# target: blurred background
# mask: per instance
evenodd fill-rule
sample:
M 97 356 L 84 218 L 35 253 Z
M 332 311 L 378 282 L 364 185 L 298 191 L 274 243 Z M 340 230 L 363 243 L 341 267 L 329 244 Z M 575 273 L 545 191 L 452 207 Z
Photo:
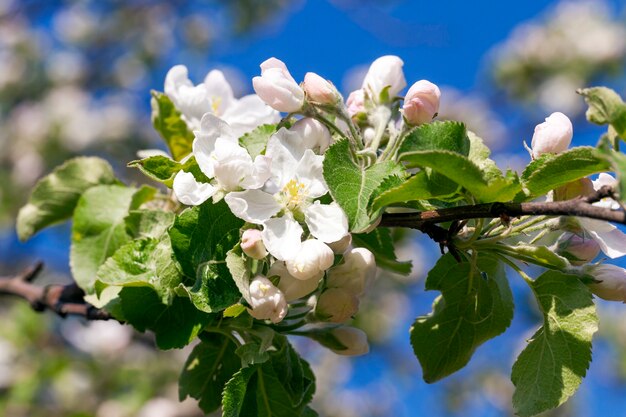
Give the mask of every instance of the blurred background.
M 346 94 L 358 87 L 371 60 L 392 53 L 403 58 L 408 84 L 426 78 L 442 87 L 441 119 L 462 120 L 491 146 L 501 168 L 521 169 L 530 160 L 521 143 L 530 141 L 534 127 L 553 111 L 564 111 L 575 123 L 574 145 L 595 144 L 603 129 L 584 123 L 584 101 L 574 93 L 577 88 L 604 83 L 626 94 L 626 5 L 625 1 L 441 2 L 386 0 L 128 0 L 0 0 L 0 275 L 10 275 L 39 258 L 47 263 L 46 274 L 37 283 L 68 281 L 68 225 L 48 229 L 25 244 L 17 242 L 13 220 L 35 181 L 67 158 L 81 153 L 107 158 L 128 183 L 141 178 L 124 166 L 142 149 L 162 146 L 149 121 L 149 89 L 162 90 L 166 71 L 175 64 L 186 64 L 197 83 L 214 67 L 224 70 L 239 96 L 251 92 L 251 77 L 259 73 L 259 63 L 272 55 L 284 60 L 297 81 L 311 70 L 331 80 Z M 317 373 L 318 385 L 314 406 L 323 417 L 433 416 L 512 416 L 510 367 L 525 341 L 536 329 L 540 317 L 524 284 L 511 273 L 516 302 L 515 320 L 507 333 L 479 348 L 467 369 L 433 385 L 425 384 L 409 343 L 408 328 L 416 316 L 427 313 L 436 294 L 423 292 L 423 281 L 439 252 L 436 245 L 418 235 L 406 235 L 398 255 L 415 263 L 411 277 L 380 274 L 355 321 L 370 334 L 371 354 L 356 358 L 343 358 L 302 340 L 293 340 Z M 34 313 L 26 303 L 3 296 L 0 300 L 0 416 L 181 417 L 201 415 L 194 401 L 177 402 L 177 376 L 189 350 L 161 352 L 154 350 L 152 338 L 112 322 L 91 323 Z M 594 361 L 578 393 L 562 408 L 548 414 L 554 416 L 626 416 L 626 306 L 599 300 L 601 328 L 594 340 Z

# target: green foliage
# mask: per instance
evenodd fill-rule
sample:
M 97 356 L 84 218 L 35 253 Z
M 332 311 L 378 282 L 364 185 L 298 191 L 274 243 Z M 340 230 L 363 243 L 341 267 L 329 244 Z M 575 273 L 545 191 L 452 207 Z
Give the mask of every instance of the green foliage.
M 70 254 L 70 264 L 73 276 L 78 285 L 88 294 L 93 293 L 98 268 L 123 245 L 130 239 L 126 231 L 126 226 L 124 220 L 128 214 L 129 210 L 137 209 L 142 204 L 152 198 L 155 190 L 148 187 L 138 189 L 117 185 L 100 185 L 88 189 L 80 198 L 76 206 L 73 219 L 72 236 L 72 242 Z
M 199 406 L 206 413 L 210 413 L 220 408 L 222 392 L 226 384 L 240 368 L 241 364 L 235 352 L 236 346 L 231 339 L 223 335 L 213 333 L 203 338 L 201 342 L 194 347 L 185 364 L 179 380 L 179 397 L 181 401 L 189 396 L 199 400 Z
M 432 383 L 464 367 L 469 361 L 476 348 L 488 340 L 504 332 L 511 322 L 513 315 L 513 302 L 511 293 L 502 264 L 492 257 L 479 254 L 475 265 L 466 261 L 459 263 L 449 253 L 441 257 L 433 269 L 429 272 L 426 282 L 426 290 L 438 290 L 443 294 L 434 301 L 432 313 L 417 318 L 411 329 L 411 343 L 423 370 L 423 377 L 426 382 Z
M 579 89 L 577 92 L 583 96 L 589 107 L 586 113 L 587 118 L 590 122 L 601 125 L 609 124 L 614 128 L 616 132 L 622 139 L 626 139 L 626 104 L 618 94 L 614 90 L 604 87 L 592 87 L 594 88 Z
M 357 233 L 365 231 L 374 220 L 369 213 L 368 206 L 373 194 L 387 177 L 394 175 L 403 175 L 403 168 L 395 162 L 389 161 L 375 164 L 365 169 L 355 160 L 353 153 L 347 140 L 341 140 L 330 147 L 326 152 L 323 166 L 325 179 L 333 198 L 343 209 L 349 220 L 349 227 L 351 231 Z
M 626 155 L 613 149 L 606 143 L 602 143 L 598 149 L 598 150 L 606 159 L 611 166 L 611 170 L 615 172 L 619 181 L 618 188 L 619 198 L 622 202 L 626 201 Z
M 138 160 L 132 161 L 128 163 L 128 167 L 136 167 L 143 173 L 150 178 L 165 185 L 170 188 L 172 187 L 174 178 L 180 170 L 188 171 L 192 166 L 197 164 L 194 157 L 189 158 L 184 164 L 171 159 L 165 156 L 158 155 Z
M 369 233 L 359 234 L 354 234 L 352 244 L 357 247 L 363 247 L 369 250 L 374 254 L 377 266 L 401 274 L 408 275 L 411 271 L 412 265 L 410 261 L 401 262 L 397 260 L 394 249 L 394 241 L 391 235 L 391 229 L 379 227 Z
M 577 147 L 556 155 L 546 154 L 531 162 L 524 171 L 521 178 L 523 188 L 525 189 L 527 196 L 531 198 L 542 195 L 560 186 L 581 178 L 597 173 L 606 171 L 610 169 L 610 165 L 597 149 L 592 147 Z
M 447 183 L 442 187 L 440 183 L 433 181 L 434 178 L 425 171 L 421 171 L 403 181 L 398 177 L 389 177 L 397 180 L 392 184 L 388 184 L 385 191 L 375 194 L 372 206 L 372 210 L 379 210 L 389 206 L 400 205 L 397 203 L 404 203 L 421 200 L 440 199 L 457 193 L 459 187 L 453 183 L 451 188 L 446 188 Z
M 257 156 L 265 153 L 266 146 L 269 139 L 276 131 L 277 126 L 275 125 L 268 124 L 259 126 L 250 132 L 243 135 L 239 140 L 239 144 L 245 148 L 253 159 Z
M 453 121 L 444 121 L 425 124 L 415 128 L 406 136 L 400 145 L 397 154 L 399 160 L 410 160 L 411 155 L 415 152 L 425 151 L 440 150 L 455 152 L 465 156 L 469 155 L 470 143 L 465 125 L 461 123 Z
M 174 160 L 179 161 L 186 156 L 191 153 L 194 136 L 182 119 L 181 114 L 174 106 L 168 96 L 161 92 L 151 91 L 152 97 L 151 101 L 152 113 L 151 117 L 154 128 L 161 136 L 167 145 Z
M 111 167 L 105 160 L 93 157 L 78 157 L 67 161 L 38 182 L 33 190 L 28 202 L 19 212 L 16 225 L 18 236 L 21 241 L 25 241 L 42 229 L 53 224 L 69 219 L 72 215 L 81 195 L 90 188 L 99 185 L 114 184 L 118 183 Z
M 187 287 L 183 287 L 196 308 L 200 310 L 208 313 L 221 311 L 238 302 L 241 296 L 237 286 L 231 276 L 224 260 L 218 261 L 209 261 L 199 266 L 196 282 L 191 288 Z
M 532 337 L 528 345 L 520 355 L 513 367 L 511 378 L 516 388 L 513 398 L 513 404 L 517 414 L 523 417 L 531 416 L 558 406 L 565 402 L 577 389 L 586 373 L 591 359 L 591 339 L 598 328 L 596 312 L 589 289 L 575 275 L 567 275 L 558 271 L 547 271 L 531 284 L 544 318 L 544 324 Z

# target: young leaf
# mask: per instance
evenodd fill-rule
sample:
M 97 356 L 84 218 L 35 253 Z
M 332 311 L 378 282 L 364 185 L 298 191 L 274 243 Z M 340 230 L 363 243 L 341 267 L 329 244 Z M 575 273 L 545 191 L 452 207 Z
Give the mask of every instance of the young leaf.
M 574 275 L 567 275 L 557 271 L 547 271 L 533 282 L 532 288 L 544 317 L 544 324 L 532 337 L 528 345 L 520 355 L 513 366 L 511 379 L 516 388 L 513 398 L 513 405 L 517 414 L 523 417 L 534 415 L 559 406 L 574 394 L 586 373 L 591 359 L 591 338 L 598 328 L 597 317 L 590 290 Z
M 174 178 L 180 170 L 188 170 L 192 165 L 196 164 L 195 158 L 189 158 L 184 164 L 161 155 L 157 155 L 142 159 L 129 162 L 127 166 L 137 168 L 148 177 L 167 186 L 167 187 L 172 188 Z
M 258 127 L 239 138 L 239 144 L 247 150 L 253 159 L 257 156 L 265 153 L 266 146 L 269 139 L 276 131 L 276 125 L 266 124 Z
M 350 230 L 357 233 L 363 231 L 368 228 L 373 220 L 369 213 L 368 204 L 374 193 L 386 178 L 393 175 L 403 175 L 403 168 L 397 163 L 390 161 L 375 164 L 365 169 L 355 161 L 348 140 L 339 140 L 326 151 L 323 165 L 324 177 L 334 200 L 340 205 L 348 217 Z
M 148 287 L 124 287 L 119 295 L 123 312 L 125 319 L 139 331 L 151 330 L 155 333 L 157 346 L 161 349 L 181 348 L 193 341 L 211 319 L 211 315 L 200 311 L 193 305 L 187 297 L 173 297 L 171 304 L 165 304 L 161 301 L 161 297 L 152 289 Z
M 455 194 L 459 187 L 452 182 L 453 187 L 442 186 L 431 178 L 426 171 L 419 171 L 408 179 L 402 180 L 395 176 L 389 178 L 398 178 L 399 180 L 393 184 L 391 184 L 387 187 L 386 191 L 374 194 L 374 200 L 372 204 L 372 210 L 376 211 L 388 206 L 400 203 L 406 203 L 411 201 L 437 199 Z
M 454 152 L 466 156 L 468 155 L 470 148 L 470 142 L 468 138 L 466 127 L 463 123 L 452 121 L 436 122 L 424 124 L 412 130 L 403 140 L 397 151 L 398 159 L 408 159 L 413 152 L 439 150 Z
M 192 152 L 192 145 L 194 138 L 193 133 L 189 130 L 185 121 L 181 119 L 181 114 L 176 108 L 168 96 L 160 92 L 152 91 L 151 108 L 152 106 L 152 122 L 154 127 L 164 140 L 167 145 L 174 160 L 179 161 Z
M 144 238 L 146 237 L 159 238 L 166 233 L 168 228 L 173 224 L 175 217 L 173 213 L 160 210 L 145 210 L 131 210 L 128 216 L 124 219 L 126 227 L 126 232 L 133 238 Z
M 548 156 L 542 157 L 530 163 L 524 171 L 521 178 L 522 184 L 526 191 L 526 194 L 530 197 L 542 195 L 560 186 L 595 173 L 604 172 L 610 170 L 610 165 L 597 149 L 592 147 L 576 147 L 555 156 Z
M 98 268 L 124 244 L 129 240 L 124 220 L 130 210 L 136 209 L 143 203 L 151 198 L 155 190 L 149 187 L 137 189 L 116 185 L 100 185 L 89 189 L 80 198 L 74 212 L 72 234 L 72 243 L 70 253 L 70 264 L 73 276 L 78 285 L 89 295 L 93 292 Z
M 246 266 L 244 256 L 240 253 L 232 250 L 227 253 L 226 260 L 226 264 L 231 275 L 239 291 L 245 300 L 249 303 L 251 302 L 249 291 L 250 276 L 250 272 Z
M 497 260 L 486 255 L 479 254 L 475 268 L 468 262 L 458 262 L 449 254 L 445 254 L 429 273 L 426 282 L 426 290 L 441 290 L 441 296 L 436 299 L 431 314 L 417 318 L 411 329 L 411 343 L 423 370 L 423 377 L 426 382 L 432 383 L 464 367 L 469 361 L 476 348 L 488 340 L 504 332 L 511 322 L 513 315 L 513 301 L 503 265 Z
M 88 189 L 97 185 L 115 184 L 119 183 L 116 179 L 111 167 L 105 160 L 94 157 L 79 157 L 67 161 L 38 182 L 33 190 L 28 202 L 19 212 L 16 226 L 19 239 L 25 241 L 43 228 L 70 218 L 81 195 Z
M 590 122 L 601 125 L 610 124 L 615 128 L 616 132 L 622 139 L 626 139 L 626 105 L 621 98 L 614 90 L 604 87 L 592 87 L 594 88 L 579 89 L 577 92 L 583 96 L 589 107 L 586 113 L 587 118 Z
M 235 352 L 236 346 L 228 337 L 214 333 L 209 337 L 203 338 L 201 343 L 195 346 L 188 358 L 179 379 L 179 398 L 181 402 L 189 396 L 199 400 L 199 406 L 207 414 L 217 410 L 221 404 L 221 394 L 226 384 L 241 367 L 241 363 Z
M 222 395 L 222 417 L 238 417 L 243 416 L 241 412 L 247 395 L 250 399 L 247 401 L 252 403 L 254 393 L 248 390 L 248 384 L 251 378 L 257 372 L 257 367 L 253 366 L 240 369 L 225 385 Z
M 390 229 L 378 227 L 370 233 L 364 234 L 352 234 L 353 245 L 357 247 L 363 247 L 369 250 L 374 254 L 377 266 L 401 274 L 408 275 L 411 271 L 412 265 L 410 261 L 398 261 L 395 254 L 394 249 L 395 245 L 391 233 Z
M 227 268 L 225 261 L 209 261 L 201 265 L 198 269 L 198 275 L 195 284 L 191 288 L 183 286 L 183 289 L 188 295 L 195 307 L 202 311 L 209 313 L 221 311 L 238 302 L 241 297 L 241 295 Z

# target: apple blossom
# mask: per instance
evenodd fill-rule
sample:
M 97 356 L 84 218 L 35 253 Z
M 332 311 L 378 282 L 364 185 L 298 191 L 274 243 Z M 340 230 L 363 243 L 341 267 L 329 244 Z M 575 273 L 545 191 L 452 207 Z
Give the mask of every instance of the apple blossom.
M 284 63 L 273 57 L 265 61 L 261 65 L 261 76 L 253 77 L 253 86 L 256 93 L 266 104 L 275 109 L 282 112 L 294 112 L 300 110 L 304 103 L 304 92 L 292 77 Z
M 573 134 L 573 128 L 570 119 L 562 113 L 558 112 L 553 112 L 543 123 L 536 125 L 531 144 L 532 150 L 532 157 L 537 158 L 541 155 L 547 153 L 553 153 L 557 154 L 566 150 L 570 144 Z
M 359 300 L 357 296 L 348 290 L 340 288 L 329 288 L 320 295 L 316 305 L 315 312 L 318 317 L 324 321 L 336 323 L 342 323 L 347 321 L 358 312 L 359 304 Z
M 207 183 L 198 182 L 192 174 L 184 171 L 179 171 L 174 178 L 172 187 L 175 196 L 180 202 L 186 205 L 200 205 L 214 195 L 216 191 L 215 187 Z
M 330 248 L 324 243 L 316 239 L 309 239 L 302 242 L 298 253 L 293 257 L 286 260 L 286 265 L 289 272 L 293 277 L 302 280 L 311 279 L 332 266 L 334 259 L 334 254 Z
M 262 240 L 261 231 L 257 229 L 246 229 L 242 235 L 241 242 L 241 247 L 243 252 L 248 256 L 254 259 L 262 259 L 266 257 L 268 253 L 264 245 Z
M 368 285 L 374 277 L 376 272 L 376 266 L 374 256 L 368 249 L 362 248 L 353 248 L 344 255 L 344 259 L 342 263 L 330 269 L 327 274 L 327 279 L 326 283 L 328 288 L 340 288 L 349 291 L 358 296 L 363 295 Z
M 626 270 L 615 265 L 607 264 L 603 264 L 599 265 L 594 265 L 584 268 L 583 270 L 594 278 L 597 282 L 589 285 L 590 290 L 597 296 L 606 300 L 626 302 Z
M 420 80 L 412 85 L 406 95 L 403 107 L 403 114 L 408 123 L 414 125 L 418 125 L 430 122 L 433 118 L 438 113 L 441 93 L 438 86 L 426 80 Z
M 289 272 L 284 261 L 275 261 L 272 265 L 267 273 L 268 277 L 278 276 L 280 279 L 277 286 L 283 293 L 288 302 L 301 298 L 310 294 L 317 289 L 320 281 L 324 274 L 323 272 L 322 272 L 308 279 L 304 280 L 293 277 Z
M 395 98 L 406 85 L 406 81 L 402 70 L 403 62 L 399 57 L 391 55 L 387 55 L 378 58 L 371 64 L 363 82 L 362 87 L 372 101 L 378 102 L 382 99 L 381 95 L 387 88 L 387 95 L 389 99 Z
M 274 323 L 281 322 L 286 315 L 288 308 L 284 294 L 278 288 L 274 286 L 270 280 L 263 276 L 258 275 L 252 280 L 249 287 L 250 293 L 250 307 L 247 311 L 255 318 L 261 320 L 269 319 Z
M 304 77 L 303 88 L 307 96 L 311 101 L 319 103 L 332 105 L 341 100 L 341 96 L 331 82 L 312 72 L 307 72 Z
M 369 346 L 367 340 L 367 335 L 361 330 L 353 327 L 345 326 L 341 326 L 332 330 L 331 333 L 337 340 L 340 343 L 346 348 L 344 349 L 330 349 L 337 354 L 349 356 L 357 356 L 367 354 L 369 351 Z
M 319 154 L 323 154 L 330 145 L 332 140 L 332 137 L 327 127 L 320 122 L 313 118 L 307 117 L 308 118 L 303 118 L 297 121 L 289 130 L 298 134 L 302 141 L 304 147 L 310 149 Z
M 559 239 L 556 244 L 556 252 L 562 256 L 566 257 L 572 265 L 582 265 L 592 261 L 592 260 L 596 258 L 600 251 L 600 246 L 595 240 L 585 234 L 581 235 L 573 233 L 564 233 Z
M 365 113 L 366 109 L 365 108 L 365 91 L 361 88 L 350 93 L 346 102 L 347 110 L 350 116 L 354 116 L 360 113 Z

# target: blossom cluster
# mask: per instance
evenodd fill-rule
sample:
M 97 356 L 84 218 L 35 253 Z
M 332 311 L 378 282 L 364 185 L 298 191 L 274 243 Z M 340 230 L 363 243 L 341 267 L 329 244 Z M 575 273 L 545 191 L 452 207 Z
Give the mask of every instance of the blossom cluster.
M 398 95 L 406 85 L 400 57 L 384 56 L 374 61 L 360 89 L 351 93 L 346 102 L 331 82 L 314 73 L 308 72 L 301 83 L 296 82 L 283 62 L 272 57 L 261 64 L 261 75 L 251 80 L 256 93 L 237 99 L 221 70 L 210 71 L 202 83 L 195 85 L 189 80 L 187 69 L 181 65 L 173 67 L 166 76 L 165 92 L 180 113 L 182 119 L 195 136 L 189 157 L 194 157 L 202 175 L 182 170 L 174 177 L 173 190 L 179 202 L 185 205 L 200 205 L 211 199 L 215 202 L 224 200 L 233 214 L 245 221 L 239 246 L 247 258 L 255 261 L 248 290 L 244 295 L 250 315 L 257 319 L 278 323 L 288 317 L 290 304 L 303 299 L 312 310 L 308 319 L 338 324 L 344 324 L 357 313 L 360 299 L 376 273 L 375 257 L 368 249 L 353 246 L 347 216 L 339 205 L 328 198 L 329 190 L 323 176 L 324 153 L 335 140 L 329 126 L 342 132 L 350 129 L 347 123 L 365 118 L 375 107 L 389 107 L 398 102 Z M 402 123 L 412 126 L 430 122 L 438 111 L 440 94 L 438 86 L 421 79 L 409 89 L 402 108 Z M 254 156 L 238 139 L 264 125 L 274 125 L 282 120 L 280 127 L 269 138 L 263 152 Z M 337 337 L 347 338 L 355 343 L 343 342 L 348 348 L 337 352 L 347 354 L 365 354 L 367 344 L 359 329 L 336 328 Z M 317 108 L 340 116 L 332 126 L 315 112 Z M 369 143 L 365 129 L 363 142 Z M 375 152 L 378 144 L 370 144 Z M 281 119 L 281 112 L 289 115 Z

